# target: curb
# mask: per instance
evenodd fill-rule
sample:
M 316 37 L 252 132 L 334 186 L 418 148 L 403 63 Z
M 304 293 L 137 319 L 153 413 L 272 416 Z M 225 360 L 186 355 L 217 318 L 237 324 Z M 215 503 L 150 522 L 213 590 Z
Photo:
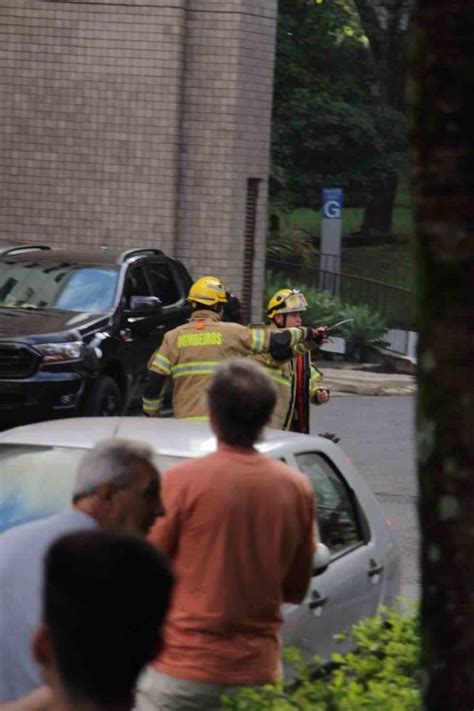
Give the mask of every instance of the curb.
M 394 374 L 384 374 L 327 368 L 322 367 L 323 381 L 329 388 L 332 396 L 351 394 L 374 396 L 413 395 L 416 391 L 416 380 L 414 376 Z

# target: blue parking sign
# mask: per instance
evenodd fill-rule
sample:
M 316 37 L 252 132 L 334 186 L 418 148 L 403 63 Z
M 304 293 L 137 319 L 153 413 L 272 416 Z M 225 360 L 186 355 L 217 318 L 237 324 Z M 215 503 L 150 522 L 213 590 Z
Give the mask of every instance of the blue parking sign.
M 323 218 L 328 219 L 341 219 L 342 215 L 343 197 L 343 190 L 339 188 L 322 189 L 322 210 Z

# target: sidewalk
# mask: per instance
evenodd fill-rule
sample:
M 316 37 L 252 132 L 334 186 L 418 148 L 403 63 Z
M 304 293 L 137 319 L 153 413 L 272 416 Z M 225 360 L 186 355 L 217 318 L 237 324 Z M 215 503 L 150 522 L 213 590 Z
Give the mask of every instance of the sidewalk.
M 323 362 L 318 364 L 323 374 L 323 381 L 331 391 L 331 396 L 350 394 L 373 396 L 404 395 L 410 395 L 416 393 L 416 380 L 415 376 L 392 373 L 369 372 L 342 368 L 327 367 Z

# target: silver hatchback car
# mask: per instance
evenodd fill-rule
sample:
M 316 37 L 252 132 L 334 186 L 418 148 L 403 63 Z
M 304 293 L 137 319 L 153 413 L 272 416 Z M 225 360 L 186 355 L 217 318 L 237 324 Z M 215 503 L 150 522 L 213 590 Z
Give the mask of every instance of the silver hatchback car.
M 337 445 L 326 438 L 269 430 L 257 447 L 261 452 L 285 462 L 308 476 L 314 488 L 317 505 L 317 524 L 320 544 L 315 559 L 315 571 L 305 601 L 300 605 L 284 605 L 283 643 L 299 648 L 307 658 L 315 654 L 325 657 L 342 648 L 334 639 L 334 635 L 346 630 L 357 620 L 373 615 L 381 604 L 392 605 L 400 590 L 400 555 L 391 530 L 377 501 L 362 477 Z M 124 417 L 120 418 L 81 418 L 44 422 L 0 432 L 0 530 L 61 510 L 70 503 L 76 465 L 83 453 L 101 439 L 117 436 L 140 440 L 152 446 L 156 454 L 156 464 L 162 473 L 180 461 L 205 455 L 216 448 L 215 439 L 206 423 L 174 420 Z

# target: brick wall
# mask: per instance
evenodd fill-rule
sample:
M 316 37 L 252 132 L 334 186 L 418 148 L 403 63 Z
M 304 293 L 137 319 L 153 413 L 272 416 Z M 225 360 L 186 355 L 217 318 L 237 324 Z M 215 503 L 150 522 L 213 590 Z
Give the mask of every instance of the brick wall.
M 247 178 L 261 178 L 254 262 L 253 316 L 259 312 L 263 262 L 271 104 L 273 53 L 277 0 L 104 0 L 97 2 L 66 0 L 0 0 L 0 202 L 1 238 L 22 242 L 43 241 L 52 244 L 94 246 L 105 244 L 117 246 L 154 245 L 181 256 L 195 275 L 217 272 L 239 294 L 242 287 L 243 243 Z
M 274 46 L 276 23 L 276 2 L 265 0 L 244 1 L 192 0 L 188 4 L 184 79 L 186 102 L 183 111 L 178 244 L 178 252 L 193 268 L 195 273 L 220 273 L 237 295 L 242 293 L 243 245 L 247 178 L 261 178 L 255 246 L 252 317 L 260 317 L 263 274 L 266 213 L 266 190 L 268 169 Z
M 173 247 L 175 226 L 177 166 L 178 162 L 178 118 L 181 99 L 180 84 L 184 22 L 183 1 L 171 9 L 160 1 L 146 6 L 43 1 L 39 0 L 2 0 L 0 7 L 0 47 L 1 137 L 0 210 L 3 236 L 24 241 L 31 239 L 61 244 L 117 245 L 161 243 L 168 251 Z

